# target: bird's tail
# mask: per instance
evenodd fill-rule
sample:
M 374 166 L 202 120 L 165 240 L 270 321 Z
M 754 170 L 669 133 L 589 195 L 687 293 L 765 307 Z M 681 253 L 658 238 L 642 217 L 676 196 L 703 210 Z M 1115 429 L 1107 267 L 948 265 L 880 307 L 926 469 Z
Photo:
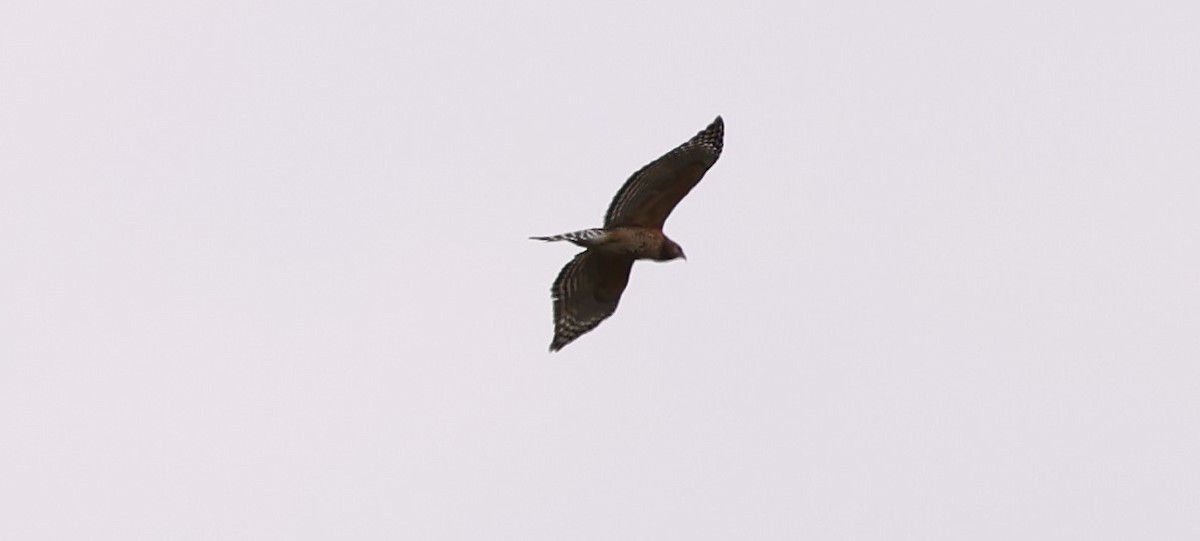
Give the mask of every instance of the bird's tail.
M 607 234 L 606 230 L 599 228 L 589 229 L 545 237 L 530 237 L 530 239 L 550 242 L 561 241 L 568 241 L 578 245 L 586 247 L 595 245 L 603 241 Z

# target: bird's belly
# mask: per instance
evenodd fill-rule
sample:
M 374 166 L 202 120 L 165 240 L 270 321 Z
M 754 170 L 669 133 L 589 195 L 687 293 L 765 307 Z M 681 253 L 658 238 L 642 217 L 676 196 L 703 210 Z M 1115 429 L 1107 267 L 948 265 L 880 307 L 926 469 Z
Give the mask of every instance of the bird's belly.
M 639 228 L 621 228 L 610 231 L 608 241 L 595 248 L 605 252 L 640 259 L 653 258 L 659 254 L 664 238 L 660 231 Z

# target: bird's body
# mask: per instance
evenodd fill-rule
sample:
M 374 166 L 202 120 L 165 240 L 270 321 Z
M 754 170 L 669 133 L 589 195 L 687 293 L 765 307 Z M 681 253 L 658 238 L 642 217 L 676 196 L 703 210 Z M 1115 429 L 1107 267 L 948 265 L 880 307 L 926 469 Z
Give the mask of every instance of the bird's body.
M 615 256 L 622 256 L 634 259 L 659 259 L 670 240 L 658 229 L 642 227 L 615 227 L 611 229 L 590 229 L 548 237 L 531 237 L 536 240 L 551 241 L 568 241 L 585 248 Z
M 554 302 L 555 336 L 549 349 L 556 351 L 596 326 L 614 313 L 628 281 L 633 262 L 639 259 L 666 261 L 685 256 L 681 247 L 663 233 L 662 228 L 668 216 L 679 202 L 699 181 L 720 156 L 723 146 L 723 120 L 718 116 L 708 127 L 686 142 L 634 173 L 615 195 L 606 214 L 604 227 L 533 239 L 547 241 L 568 241 L 585 248 L 561 270 L 551 289 Z

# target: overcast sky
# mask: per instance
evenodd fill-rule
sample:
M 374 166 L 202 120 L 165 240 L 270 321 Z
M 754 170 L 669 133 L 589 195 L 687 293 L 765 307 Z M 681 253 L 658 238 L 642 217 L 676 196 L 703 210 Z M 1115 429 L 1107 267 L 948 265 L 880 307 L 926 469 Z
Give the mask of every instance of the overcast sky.
M 0 6 L 0 538 L 13 540 L 270 539 L 624 540 L 628 539 L 1007 540 L 1200 539 L 1200 5 L 1194 2 L 601 2 L 17 2 Z M 599 226 L 608 201 L 630 173 L 696 133 L 720 113 L 726 120 L 725 154 L 666 224 L 690 260 L 637 264 L 617 315 L 555 355 L 546 352 L 552 333 L 549 284 L 576 248 L 525 238 Z

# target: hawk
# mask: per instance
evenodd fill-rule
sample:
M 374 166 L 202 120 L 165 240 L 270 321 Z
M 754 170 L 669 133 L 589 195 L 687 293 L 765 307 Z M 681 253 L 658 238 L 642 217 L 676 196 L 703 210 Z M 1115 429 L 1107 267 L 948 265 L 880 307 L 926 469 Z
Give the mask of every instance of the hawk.
M 549 351 L 557 351 L 594 328 L 614 313 L 627 284 L 634 261 L 640 259 L 663 261 L 686 257 L 681 247 L 662 232 L 663 225 L 674 208 L 702 178 L 722 153 L 724 124 L 719 115 L 711 124 L 684 143 L 635 172 L 617 192 L 606 211 L 603 227 L 532 239 L 546 241 L 567 241 L 585 248 L 562 268 L 551 288 L 555 329 Z

